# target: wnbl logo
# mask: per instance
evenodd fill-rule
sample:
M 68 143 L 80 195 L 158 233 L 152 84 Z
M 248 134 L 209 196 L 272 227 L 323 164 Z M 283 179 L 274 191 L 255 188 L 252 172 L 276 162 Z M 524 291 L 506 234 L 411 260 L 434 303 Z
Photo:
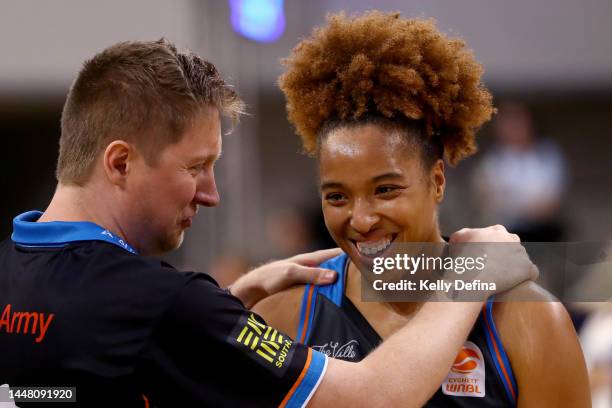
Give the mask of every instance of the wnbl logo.
M 485 367 L 482 352 L 474 342 L 466 341 L 457 356 L 450 371 L 442 385 L 442 392 L 447 395 L 473 397 L 485 397 Z

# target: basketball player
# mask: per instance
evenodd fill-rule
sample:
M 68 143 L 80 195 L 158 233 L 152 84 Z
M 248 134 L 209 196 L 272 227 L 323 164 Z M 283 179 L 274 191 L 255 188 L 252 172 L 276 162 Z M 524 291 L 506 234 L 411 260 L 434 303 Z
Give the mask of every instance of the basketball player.
M 375 11 L 353 18 L 340 14 L 331 17 L 325 27 L 315 30 L 311 37 L 301 42 L 285 62 L 289 69 L 279 80 L 287 99 L 288 114 L 302 140 L 305 150 L 318 158 L 322 206 L 327 229 L 344 253 L 322 265 L 340 273 L 337 282 L 330 287 L 308 286 L 285 291 L 261 302 L 255 308 L 268 322 L 327 355 L 350 361 L 360 361 L 408 321 L 419 315 L 423 303 L 365 302 L 361 300 L 361 277 L 357 265 L 376 256 L 383 256 L 393 242 L 444 242 L 438 223 L 438 207 L 444 198 L 445 182 L 444 159 L 453 166 L 476 151 L 475 132 L 494 112 L 491 96 L 481 82 L 482 69 L 460 39 L 452 39 L 439 32 L 432 21 L 402 19 L 398 14 L 387 14 Z M 533 302 L 487 302 L 445 380 L 426 407 L 588 407 L 590 403 L 585 365 L 575 331 L 564 306 L 532 282 L 513 292 Z M 423 342 L 445 334 L 431 331 L 423 334 Z

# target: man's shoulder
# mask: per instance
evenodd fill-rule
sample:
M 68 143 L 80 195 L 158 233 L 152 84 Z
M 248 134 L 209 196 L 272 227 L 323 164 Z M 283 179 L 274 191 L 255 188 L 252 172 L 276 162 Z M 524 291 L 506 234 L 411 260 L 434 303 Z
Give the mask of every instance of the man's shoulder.
M 98 279 L 118 284 L 124 288 L 128 288 L 135 293 L 146 291 L 154 291 L 149 296 L 155 296 L 158 291 L 160 297 L 167 297 L 167 294 L 177 292 L 193 281 L 204 281 L 212 286 L 217 285 L 213 278 L 206 274 L 188 271 L 180 271 L 167 262 L 157 257 L 136 255 L 126 251 L 116 246 L 103 242 L 91 242 L 74 249 L 78 252 L 83 252 L 83 267 L 87 269 L 92 279 Z M 77 252 L 75 259 L 82 259 Z
M 179 297 L 183 297 L 185 293 L 195 293 L 197 297 L 206 297 L 202 293 L 210 294 L 220 290 L 214 279 L 203 273 L 179 271 L 169 264 L 158 258 L 134 254 L 105 241 L 89 241 L 75 242 L 59 247 L 31 247 L 16 245 L 10 241 L 7 246 L 5 242 L 0 258 L 0 281 L 12 282 L 10 291 L 14 300 L 31 301 L 29 294 L 33 285 L 37 287 L 37 293 L 59 308 L 70 305 L 65 314 L 76 317 L 82 310 L 94 310 L 93 314 L 100 319 L 131 318 L 135 316 L 155 318 L 166 311 Z
M 163 303 L 171 300 L 172 296 L 193 279 L 205 277 L 198 273 L 179 271 L 166 262 L 158 258 L 134 254 L 105 241 L 87 241 L 75 242 L 59 247 L 30 247 L 17 245 L 10 241 L 1 243 L 0 251 L 7 257 L 1 261 L 17 274 L 26 270 L 34 277 L 45 278 L 51 287 L 55 284 L 62 293 L 68 295 L 76 291 L 86 295 L 92 300 L 100 298 L 129 299 L 143 303 Z
M 181 272 L 168 263 L 159 258 L 150 256 L 143 256 L 131 253 L 115 245 L 102 241 L 88 241 L 86 242 L 74 243 L 66 246 L 62 252 L 66 255 L 70 262 L 80 266 L 87 266 L 88 270 L 94 271 L 99 270 L 103 272 L 103 276 L 108 276 L 107 274 L 119 273 L 123 275 L 129 275 L 148 274 L 150 279 L 156 276 L 180 279 L 189 279 L 189 276 L 194 273 Z

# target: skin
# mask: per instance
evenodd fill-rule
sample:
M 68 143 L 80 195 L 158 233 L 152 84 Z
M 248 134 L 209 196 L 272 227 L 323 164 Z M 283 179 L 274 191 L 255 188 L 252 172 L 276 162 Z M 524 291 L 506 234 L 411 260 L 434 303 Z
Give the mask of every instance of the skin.
M 213 169 L 221 151 L 218 110 L 211 107 L 203 107 L 201 115 L 195 118 L 192 127 L 186 130 L 179 142 L 162 148 L 156 165 L 147 164 L 137 146 L 123 140 L 111 141 L 97 159 L 91 179 L 82 187 L 60 182 L 49 206 L 39 221 L 92 221 L 124 238 L 143 255 L 156 255 L 178 247 L 199 206 L 215 206 L 219 201 Z M 455 352 L 465 339 L 482 306 L 482 302 L 455 304 L 433 303 L 423 306 L 419 314 L 363 361 L 357 364 L 330 359 L 325 374 L 310 403 L 314 406 L 338 405 L 338 400 L 342 395 L 342 403 L 352 406 L 385 406 L 406 403 L 405 396 L 411 395 L 410 406 L 420 406 L 430 397 L 442 380 L 455 356 Z M 338 250 L 326 250 L 297 256 L 260 267 L 240 279 L 231 287 L 232 293 L 242 300 L 247 308 L 264 298 L 298 283 L 315 282 L 319 284 L 333 281 L 334 273 L 315 267 L 324 260 L 338 254 Z M 485 229 L 461 232 L 461 241 L 495 241 L 506 236 Z M 507 279 L 507 288 L 534 276 L 529 268 L 520 268 Z M 434 330 L 445 332 L 447 336 L 434 339 L 418 349 L 405 345 L 421 343 L 423 334 Z
M 121 139 L 111 141 L 96 159 L 91 177 L 84 186 L 60 182 L 48 207 L 38 221 L 89 221 L 102 226 L 130 243 L 140 254 L 158 256 L 179 247 L 200 206 L 213 207 L 219 204 L 220 199 L 214 176 L 214 165 L 221 155 L 222 143 L 218 110 L 211 106 L 204 106 L 189 128 L 184 133 L 178 142 L 167 146 L 161 150 L 154 164 L 147 162 L 137 145 Z M 327 250 L 305 254 L 268 264 L 253 270 L 234 283 L 231 288 L 233 294 L 242 300 L 246 307 L 250 307 L 262 298 L 299 283 L 312 282 L 326 284 L 335 281 L 335 272 L 316 267 L 319 263 L 337 254 L 338 250 Z
M 216 187 L 213 168 L 221 153 L 220 121 L 217 109 L 207 107 L 190 128 L 186 130 L 182 139 L 177 143 L 167 146 L 160 154 L 155 166 L 149 165 L 135 145 L 123 140 L 116 140 L 110 143 L 97 160 L 91 180 L 83 187 L 60 184 L 52 202 L 38 222 L 57 220 L 89 220 L 103 226 L 125 239 L 142 255 L 159 255 L 179 247 L 182 242 L 185 230 L 190 226 L 199 206 L 213 207 L 219 203 L 219 194 Z
M 354 264 L 365 259 L 358 249 L 358 245 L 390 239 L 400 242 L 443 242 L 438 226 L 437 207 L 443 198 L 445 183 L 443 162 L 439 160 L 431 169 L 424 169 L 419 151 L 405 143 L 399 134 L 390 133 L 374 124 L 336 129 L 322 142 L 319 165 L 320 173 L 322 206 L 327 228 L 336 242 L 351 258 L 345 293 L 384 340 L 389 338 L 408 322 L 418 317 L 425 303 L 390 303 L 361 302 L 361 274 Z M 524 299 L 539 300 L 531 302 L 498 302 L 494 307 L 495 322 L 510 359 L 520 389 L 518 403 L 519 407 L 548 406 L 585 407 L 591 405 L 586 368 L 575 331 L 565 308 L 542 289 L 533 283 L 528 283 L 504 294 L 502 300 Z M 269 322 L 293 336 L 297 334 L 300 306 L 304 287 L 291 289 L 264 300 L 254 308 Z M 282 303 L 284 308 L 275 307 Z

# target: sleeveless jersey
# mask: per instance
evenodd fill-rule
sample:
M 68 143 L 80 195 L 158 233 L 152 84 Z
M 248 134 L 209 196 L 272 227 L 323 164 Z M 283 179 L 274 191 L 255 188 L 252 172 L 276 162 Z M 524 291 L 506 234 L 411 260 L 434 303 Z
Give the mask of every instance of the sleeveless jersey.
M 441 386 L 425 406 L 430 408 L 445 407 L 516 407 L 518 391 L 510 363 L 496 329 L 492 314 L 493 302 L 491 298 L 487 303 L 458 354 L 450 371 Z M 326 286 L 307 285 L 302 300 L 297 340 L 331 357 L 354 362 L 362 360 L 383 340 L 343 292 L 348 266 L 348 255 L 342 254 L 323 263 L 321 267 L 334 270 L 339 274 L 336 283 Z

